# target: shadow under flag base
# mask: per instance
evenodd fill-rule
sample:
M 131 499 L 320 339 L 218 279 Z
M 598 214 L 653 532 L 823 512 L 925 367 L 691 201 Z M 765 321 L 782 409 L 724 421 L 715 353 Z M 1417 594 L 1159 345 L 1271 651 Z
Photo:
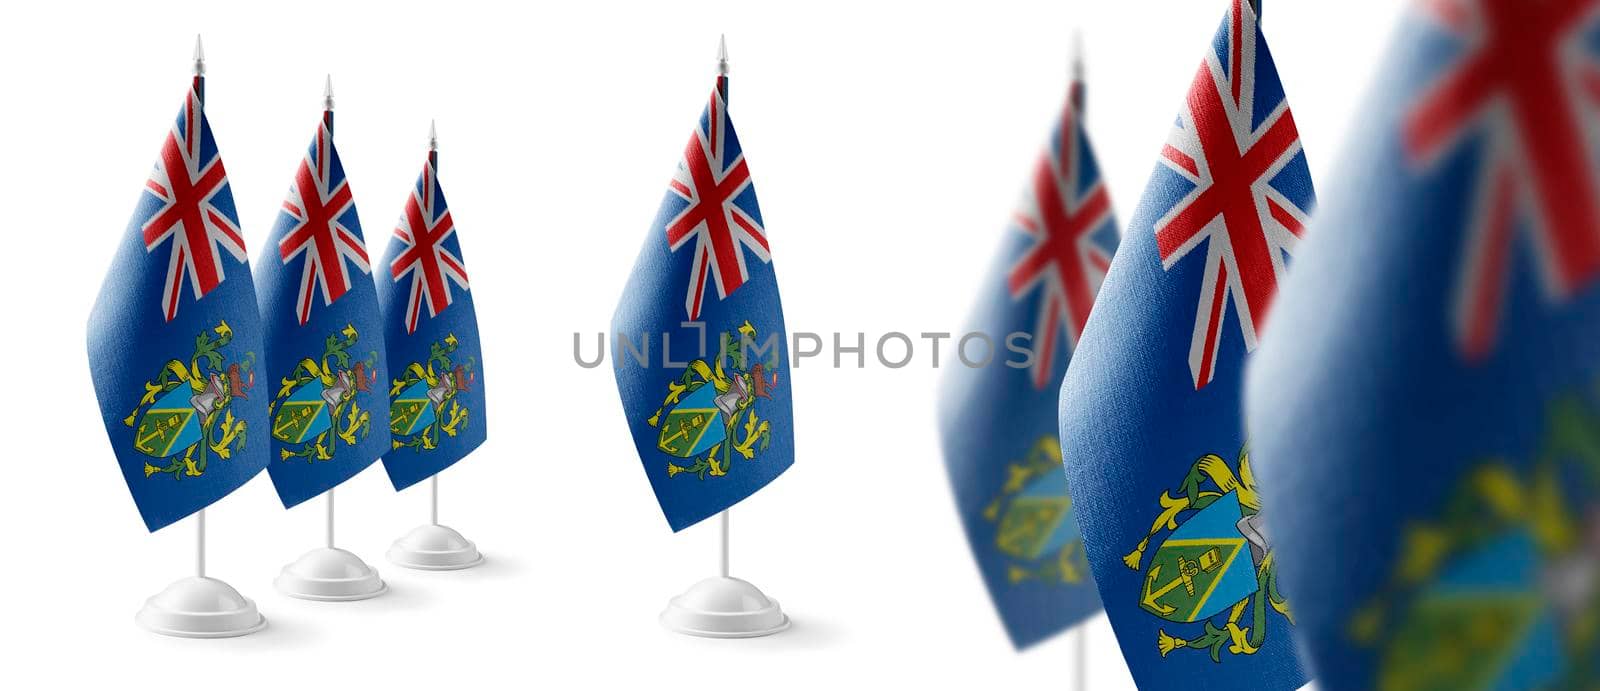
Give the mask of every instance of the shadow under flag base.
M 150 597 L 136 616 L 136 621 L 141 627 L 158 634 L 189 638 L 220 638 L 244 636 L 266 628 L 267 621 L 259 612 L 254 602 L 223 581 L 212 578 L 193 576 L 176 581 L 159 593 Z
M 776 634 L 789 628 L 791 623 L 777 601 L 767 596 L 757 587 L 747 581 L 729 576 L 729 513 L 725 509 L 720 515 L 721 535 L 720 576 L 702 580 L 671 600 L 658 619 L 664 627 L 682 634 L 715 638 L 751 638 Z
M 484 563 L 484 558 L 472 541 L 467 539 L 454 529 L 440 525 L 428 524 L 417 527 L 394 542 L 387 552 L 387 557 L 392 563 L 407 568 L 423 570 L 456 570 L 474 567 Z

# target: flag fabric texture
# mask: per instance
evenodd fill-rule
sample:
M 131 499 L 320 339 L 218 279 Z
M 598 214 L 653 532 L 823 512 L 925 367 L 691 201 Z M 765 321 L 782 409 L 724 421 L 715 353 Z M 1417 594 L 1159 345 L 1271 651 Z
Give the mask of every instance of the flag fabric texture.
M 1300 636 L 1322 688 L 1595 688 L 1600 657 L 1596 576 L 1600 554 L 1600 308 L 1600 125 L 1595 76 L 1600 74 L 1600 2 L 1482 1 L 1419 3 L 1404 21 L 1364 108 L 1363 137 L 1348 148 L 1276 309 L 1272 336 L 1250 368 L 1247 409 L 1268 515 Z
M 1032 645 L 1100 610 L 1100 603 L 1083 551 L 1061 462 L 1056 406 L 1061 378 L 1117 244 L 1118 232 L 1107 188 L 1101 177 L 1082 122 L 1082 84 L 1077 81 L 1002 240 L 998 258 L 985 280 L 967 333 L 982 333 L 994 343 L 1026 343 L 1032 354 L 1028 368 L 1014 368 L 997 361 L 977 368 L 952 364 L 946 369 L 939 398 L 939 421 L 945 464 L 971 549 L 1010 639 L 1019 649 Z
M 92 378 L 111 445 L 137 507 L 148 529 L 154 532 L 213 503 L 254 477 L 267 464 L 267 399 L 253 386 L 264 362 L 261 325 L 256 310 L 256 296 L 239 221 L 216 140 L 205 117 L 197 78 L 165 138 L 88 321 L 88 353 Z
M 794 453 L 787 338 L 772 257 L 748 166 L 727 110 L 728 80 L 720 75 L 645 241 L 613 317 L 613 366 L 626 419 L 645 471 L 669 525 L 675 532 L 718 513 L 766 486 L 793 463 Z
M 389 404 L 382 391 L 389 378 L 374 282 L 351 190 L 332 139 L 332 112 L 327 112 L 303 156 L 257 268 L 261 286 L 259 302 L 268 354 L 266 371 L 273 397 L 270 409 L 272 449 L 269 473 L 285 507 L 292 507 L 349 479 L 390 450 Z
M 1314 200 L 1310 174 L 1281 82 L 1250 3 L 1234 0 L 1198 70 L 1149 183 L 1122 240 L 1063 382 L 1060 405 L 1061 445 L 1075 512 L 1101 597 L 1135 681 L 1143 688 L 1296 689 L 1307 680 L 1295 652 L 1290 603 L 1277 581 L 1273 536 L 1262 526 L 1262 511 L 1244 433 L 1241 399 L 1244 364 L 1258 342 L 1276 291 Z
M 393 379 L 387 383 L 390 409 L 391 450 L 384 454 L 384 468 L 397 491 L 446 469 L 483 443 L 486 438 L 482 362 L 474 305 L 459 238 L 437 175 L 436 154 L 431 151 L 413 190 L 409 194 L 380 267 L 378 297 L 384 321 L 384 339 Z

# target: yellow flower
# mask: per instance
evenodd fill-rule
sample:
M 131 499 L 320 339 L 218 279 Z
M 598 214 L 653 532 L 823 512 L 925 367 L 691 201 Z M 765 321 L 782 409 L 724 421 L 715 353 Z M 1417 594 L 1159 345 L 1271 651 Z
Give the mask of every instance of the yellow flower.
M 1179 648 L 1187 647 L 1187 642 L 1182 639 L 1171 637 L 1162 630 L 1158 630 L 1158 650 L 1163 658 L 1174 649 Z
M 150 464 L 146 463 L 144 466 L 144 473 L 147 478 L 151 476 L 160 470 L 160 469 Z
M 684 470 L 682 467 L 669 463 L 667 467 L 667 471 L 670 478 L 675 476 Z
M 1232 640 L 1232 644 L 1229 648 L 1230 652 L 1236 654 L 1253 654 L 1257 652 L 1257 648 L 1251 645 L 1247 640 L 1248 632 L 1248 628 L 1241 628 L 1232 622 L 1227 623 L 1226 628 Z

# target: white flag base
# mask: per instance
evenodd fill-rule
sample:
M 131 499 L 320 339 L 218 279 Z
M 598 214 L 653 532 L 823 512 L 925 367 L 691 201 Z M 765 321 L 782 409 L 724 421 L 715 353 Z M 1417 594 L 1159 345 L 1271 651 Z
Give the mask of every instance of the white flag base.
M 394 564 L 408 568 L 422 570 L 459 570 L 478 566 L 484 562 L 484 558 L 472 541 L 467 539 L 454 529 L 442 525 L 426 524 L 416 528 L 394 542 L 387 552 L 387 558 Z
M 325 547 L 311 550 L 284 567 L 273 583 L 281 593 L 296 598 L 321 601 L 351 601 L 372 598 L 387 592 L 388 588 L 376 570 L 352 553 L 342 549 Z
M 223 581 L 204 577 L 189 577 L 174 582 L 161 592 L 149 598 L 135 619 L 141 627 L 158 634 L 189 638 L 223 638 L 247 635 L 264 629 L 267 623 L 253 602 Z
M 789 628 L 790 620 L 782 611 L 777 601 L 768 597 L 753 585 L 741 579 L 726 577 L 716 577 L 703 580 L 672 600 L 659 619 L 664 627 L 682 634 L 716 638 L 745 638 L 765 636 L 781 632 Z

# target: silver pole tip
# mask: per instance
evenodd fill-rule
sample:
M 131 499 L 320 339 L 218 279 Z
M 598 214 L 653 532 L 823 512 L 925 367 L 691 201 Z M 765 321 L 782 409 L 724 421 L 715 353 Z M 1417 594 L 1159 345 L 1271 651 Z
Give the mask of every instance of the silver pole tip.
M 325 81 L 324 102 L 323 100 L 324 109 L 330 111 L 334 109 L 334 102 L 333 91 L 331 81 L 331 74 L 328 74 Z
M 430 119 L 430 126 L 428 139 L 430 151 L 437 151 L 438 147 L 438 142 L 436 130 L 436 121 Z
M 717 63 L 718 74 L 723 76 L 727 75 L 729 71 L 728 62 L 728 57 L 725 34 L 719 37 L 719 45 Z
M 1073 42 L 1072 63 L 1071 67 L 1072 71 L 1072 77 L 1074 80 L 1081 81 L 1084 75 L 1083 42 L 1081 31 L 1074 31 Z
M 204 76 L 205 72 L 205 59 L 203 45 L 201 36 L 197 33 L 193 57 L 193 67 L 195 76 Z

